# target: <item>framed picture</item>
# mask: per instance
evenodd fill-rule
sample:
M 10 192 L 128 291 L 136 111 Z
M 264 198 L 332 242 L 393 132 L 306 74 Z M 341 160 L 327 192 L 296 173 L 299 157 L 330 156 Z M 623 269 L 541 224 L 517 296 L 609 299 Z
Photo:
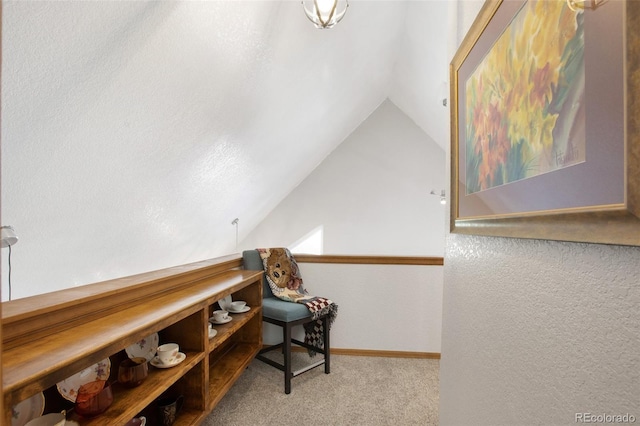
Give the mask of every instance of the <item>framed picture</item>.
M 455 233 L 627 245 L 640 245 L 640 2 L 612 0 L 487 0 L 451 62 L 451 231 Z

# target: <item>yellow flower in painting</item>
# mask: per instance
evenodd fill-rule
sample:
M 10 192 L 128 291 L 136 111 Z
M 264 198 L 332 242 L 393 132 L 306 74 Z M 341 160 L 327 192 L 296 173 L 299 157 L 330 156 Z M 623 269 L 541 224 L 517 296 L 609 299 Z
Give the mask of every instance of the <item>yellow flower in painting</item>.
M 564 0 L 530 0 L 495 42 L 488 53 L 467 81 L 466 91 L 468 134 L 467 162 L 475 166 L 466 172 L 475 174 L 468 181 L 475 181 L 475 185 L 467 184 L 477 191 L 539 173 L 533 166 L 542 159 L 550 158 L 554 140 L 553 132 L 558 118 L 558 112 L 549 108 L 556 98 L 567 66 L 567 49 L 582 48 L 575 40 L 583 43 L 576 12 L 569 9 Z

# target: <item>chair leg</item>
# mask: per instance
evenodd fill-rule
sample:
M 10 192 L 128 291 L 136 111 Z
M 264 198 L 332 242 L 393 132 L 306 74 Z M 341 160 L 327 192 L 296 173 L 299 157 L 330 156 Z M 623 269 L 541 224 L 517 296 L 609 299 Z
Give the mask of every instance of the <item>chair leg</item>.
M 306 367 L 294 372 L 292 362 L 292 345 L 294 341 L 292 338 L 292 330 L 294 325 L 298 325 L 305 324 L 306 318 L 289 323 L 265 318 L 265 322 L 271 323 L 281 327 L 283 332 L 283 342 L 277 345 L 273 345 L 263 349 L 257 354 L 257 359 L 266 363 L 284 372 L 285 390 L 285 394 L 291 394 L 292 380 L 294 376 L 305 372 L 324 364 L 325 368 L 325 374 L 330 374 L 330 343 L 329 320 L 328 316 L 324 316 L 321 320 L 323 329 L 327 331 L 323 333 L 323 349 L 315 348 L 324 354 L 324 359 L 311 364 Z M 276 350 L 281 349 L 284 356 L 284 362 L 280 364 L 268 358 L 265 358 L 262 354 L 272 350 Z M 309 349 L 314 349 L 314 346 L 301 341 L 295 340 L 296 344 Z
M 292 369 L 291 350 L 291 330 L 292 326 L 288 323 L 283 327 L 284 351 L 284 364 L 285 394 L 290 394 L 291 390 Z
M 330 339 L 329 320 L 329 316 L 325 315 L 322 320 L 323 328 L 323 341 L 325 353 L 324 355 L 325 361 L 324 366 L 325 374 L 330 374 Z

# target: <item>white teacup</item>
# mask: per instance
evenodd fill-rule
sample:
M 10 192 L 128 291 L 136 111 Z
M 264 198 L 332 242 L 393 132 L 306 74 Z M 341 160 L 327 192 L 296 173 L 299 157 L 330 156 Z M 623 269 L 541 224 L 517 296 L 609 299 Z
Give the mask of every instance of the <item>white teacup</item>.
M 41 416 L 31 420 L 24 426 L 64 426 L 66 423 L 66 416 L 64 411 L 61 413 L 52 413 Z
M 213 312 L 213 317 L 216 322 L 222 322 L 227 320 L 228 318 L 228 311 L 224 310 L 217 310 Z
M 161 345 L 157 348 L 157 354 L 159 361 L 163 364 L 169 365 L 174 362 L 179 352 L 179 345 L 175 343 L 169 343 Z
M 233 312 L 237 312 L 241 311 L 245 308 L 246 304 L 246 302 L 244 301 L 236 301 L 232 302 L 229 309 Z

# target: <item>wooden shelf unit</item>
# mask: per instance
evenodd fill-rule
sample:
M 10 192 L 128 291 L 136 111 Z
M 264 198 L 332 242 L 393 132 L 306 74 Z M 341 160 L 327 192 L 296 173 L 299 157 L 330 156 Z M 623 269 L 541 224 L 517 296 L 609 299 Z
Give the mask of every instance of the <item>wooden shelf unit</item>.
M 238 270 L 242 258 L 235 256 L 192 264 L 86 286 L 83 292 L 76 288 L 3 303 L 3 336 L 2 356 L 3 370 L 4 424 L 11 424 L 11 407 L 42 390 L 47 397 L 45 413 L 67 409 L 69 417 L 82 425 L 113 425 L 124 424 L 136 415 L 145 415 L 152 425 L 156 414 L 155 400 L 164 395 L 183 395 L 184 401 L 175 425 L 198 425 L 227 392 L 262 347 L 262 272 Z M 81 418 L 73 413 L 73 404 L 57 394 L 56 383 L 108 357 L 111 362 L 110 380 L 115 402 L 102 414 L 90 419 Z M 159 334 L 159 343 L 176 342 L 187 356 L 185 361 L 173 368 L 159 369 L 149 365 L 149 375 L 139 387 L 125 388 L 116 381 L 119 362 L 127 357 L 124 348 L 155 332 Z M 230 294 L 234 300 L 245 300 L 250 309 L 247 313 L 232 314 L 233 321 L 220 326 L 214 325 L 218 334 L 210 339 L 208 335 L 208 321 L 214 309 L 219 309 L 217 301 Z M 64 301 L 55 304 L 51 300 Z

